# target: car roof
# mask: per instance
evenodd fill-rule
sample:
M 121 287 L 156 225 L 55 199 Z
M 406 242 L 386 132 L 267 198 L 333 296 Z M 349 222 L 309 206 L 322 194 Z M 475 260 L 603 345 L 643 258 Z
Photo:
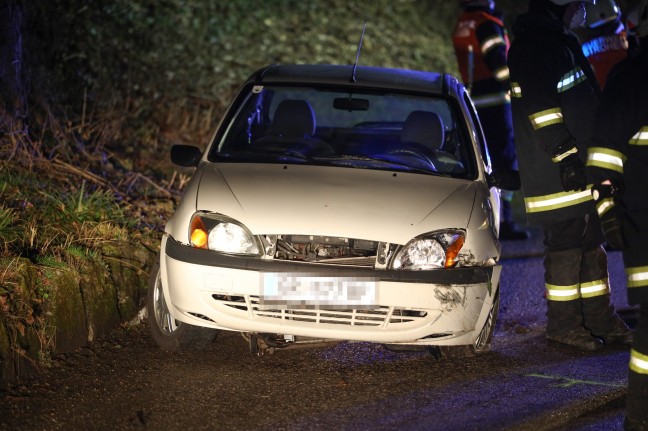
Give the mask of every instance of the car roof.
M 456 92 L 459 82 L 451 75 L 432 72 L 369 66 L 357 66 L 354 71 L 354 65 L 308 64 L 278 64 L 264 67 L 253 73 L 248 79 L 246 84 L 325 84 L 347 86 L 354 88 L 372 88 L 407 91 L 421 92 L 439 95 L 449 95 Z

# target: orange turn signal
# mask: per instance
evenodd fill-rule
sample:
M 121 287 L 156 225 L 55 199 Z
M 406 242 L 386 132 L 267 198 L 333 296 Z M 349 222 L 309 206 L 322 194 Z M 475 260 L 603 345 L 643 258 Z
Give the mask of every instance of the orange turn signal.
M 208 236 L 206 231 L 202 229 L 198 228 L 191 233 L 191 242 L 193 246 L 200 248 L 207 248 L 207 244 Z
M 454 267 L 457 263 L 457 257 L 460 251 L 464 244 L 464 237 L 460 235 L 457 235 L 454 242 L 447 248 L 446 253 L 446 259 L 444 267 L 446 268 L 450 268 Z

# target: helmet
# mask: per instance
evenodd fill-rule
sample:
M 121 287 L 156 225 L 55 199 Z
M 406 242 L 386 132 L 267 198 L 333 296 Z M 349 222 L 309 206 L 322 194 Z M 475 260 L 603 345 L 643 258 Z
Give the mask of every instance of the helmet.
M 560 6 L 567 5 L 567 4 L 575 2 L 577 0 L 550 0 L 550 2 Z M 596 2 L 596 0 L 585 0 L 584 2 L 586 3 L 595 4 Z
M 493 0 L 460 0 L 460 6 L 463 7 L 474 6 L 487 8 L 491 10 L 495 8 L 495 1 Z
M 648 0 L 641 0 L 628 14 L 627 18 L 628 24 L 628 30 L 633 34 L 641 38 L 648 36 Z
M 619 18 L 621 15 L 620 9 L 614 0 L 599 0 L 595 3 L 590 3 L 586 4 L 586 21 L 585 25 L 589 28 L 595 28 Z

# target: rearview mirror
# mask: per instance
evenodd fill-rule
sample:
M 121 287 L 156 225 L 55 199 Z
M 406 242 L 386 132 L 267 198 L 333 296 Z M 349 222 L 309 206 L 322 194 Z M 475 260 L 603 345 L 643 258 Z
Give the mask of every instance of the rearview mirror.
M 346 98 L 335 98 L 334 101 L 333 107 L 338 110 L 355 111 L 364 111 L 368 110 L 369 106 L 369 100 L 365 99 L 353 98 L 350 97 Z
M 489 174 L 487 180 L 489 187 L 494 187 L 505 190 L 514 191 L 521 189 L 521 182 L 519 172 L 514 170 L 503 170 Z

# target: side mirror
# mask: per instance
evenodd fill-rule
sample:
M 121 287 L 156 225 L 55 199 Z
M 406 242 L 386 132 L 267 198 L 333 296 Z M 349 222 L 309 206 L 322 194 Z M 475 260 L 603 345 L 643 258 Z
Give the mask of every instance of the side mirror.
M 502 170 L 504 171 L 499 171 L 489 174 L 487 180 L 489 187 L 494 187 L 505 190 L 514 191 L 521 189 L 521 182 L 519 172 L 514 170 Z
M 171 148 L 171 161 L 175 164 L 180 166 L 189 167 L 196 167 L 198 164 L 202 155 L 202 153 L 197 147 L 188 145 L 173 145 Z

